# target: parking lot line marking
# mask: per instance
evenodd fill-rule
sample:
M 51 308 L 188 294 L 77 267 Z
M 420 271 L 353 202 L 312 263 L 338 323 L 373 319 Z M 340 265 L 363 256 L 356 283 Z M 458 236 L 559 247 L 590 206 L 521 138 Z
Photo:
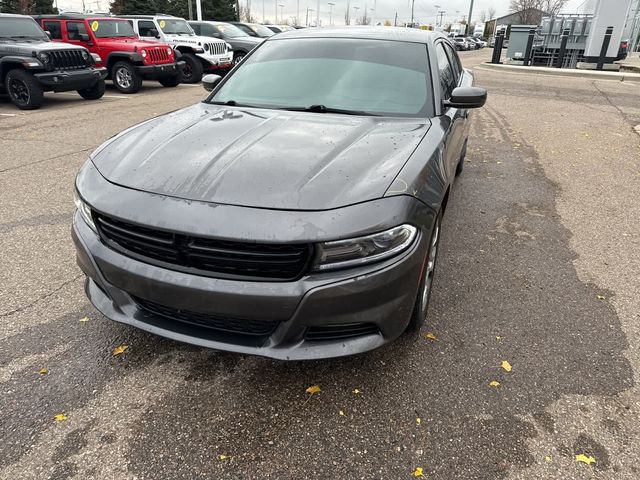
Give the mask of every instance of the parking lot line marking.
M 115 95 L 111 95 L 105 94 L 102 98 L 107 98 L 126 99 L 130 99 L 134 97 Z M 59 92 L 55 94 L 57 95 L 76 96 L 80 96 L 76 94 L 68 92 Z
M 0 113 L 0 116 L 4 116 L 11 117 L 17 116 L 17 114 L 12 114 Z

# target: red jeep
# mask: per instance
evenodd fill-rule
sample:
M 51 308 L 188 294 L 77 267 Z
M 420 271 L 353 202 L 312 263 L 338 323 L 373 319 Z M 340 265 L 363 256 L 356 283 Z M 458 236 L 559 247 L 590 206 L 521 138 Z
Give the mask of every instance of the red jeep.
M 156 80 L 166 87 L 176 87 L 181 81 L 184 61 L 177 61 L 176 54 L 169 45 L 140 39 L 127 20 L 111 17 L 95 17 L 79 14 L 63 14 L 61 15 L 43 15 L 34 17 L 44 30 L 48 32 L 52 40 L 81 45 L 100 57 L 96 62 L 98 67 L 107 67 L 108 77 L 121 93 L 135 93 L 141 88 L 142 80 Z

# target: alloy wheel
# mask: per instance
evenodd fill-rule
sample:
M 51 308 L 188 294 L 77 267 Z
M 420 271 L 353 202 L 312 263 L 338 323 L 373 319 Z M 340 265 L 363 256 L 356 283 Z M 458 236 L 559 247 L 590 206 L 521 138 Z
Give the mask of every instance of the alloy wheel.
M 132 76 L 130 70 L 125 67 L 120 67 L 116 72 L 116 81 L 121 88 L 126 89 L 131 87 L 132 83 Z
M 187 62 L 184 67 L 182 73 L 184 82 L 188 82 L 190 80 L 193 74 L 193 69 L 189 63 Z
M 429 247 L 427 263 L 424 270 L 424 288 L 422 294 L 422 303 L 423 309 L 428 303 L 429 297 L 432 285 L 438 246 L 440 223 L 436 221 L 436 223 Z
M 13 100 L 21 104 L 27 104 L 30 99 L 30 94 L 27 86 L 25 82 L 19 79 L 13 78 L 9 85 L 9 91 Z
M 245 55 L 243 54 L 239 54 L 241 55 L 234 56 L 234 61 L 233 59 L 234 65 L 235 65 L 241 62 Z

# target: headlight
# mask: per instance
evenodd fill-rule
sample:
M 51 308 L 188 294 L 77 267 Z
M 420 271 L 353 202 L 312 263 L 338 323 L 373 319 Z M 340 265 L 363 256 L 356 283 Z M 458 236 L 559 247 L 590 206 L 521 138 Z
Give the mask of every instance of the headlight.
M 147 57 L 147 51 L 144 49 L 141 50 L 141 55 L 143 59 Z
M 209 46 L 206 42 L 203 46 L 204 50 L 207 51 L 209 50 Z
M 227 52 L 232 51 L 233 48 L 231 44 L 227 43 L 226 44 L 226 50 Z
M 89 227 L 95 232 L 97 232 L 97 230 L 91 214 L 91 209 L 88 204 L 86 204 L 80 196 L 77 190 L 74 190 L 74 202 L 76 207 L 80 213 L 82 217 Z
M 40 61 L 45 64 L 49 62 L 50 58 L 48 54 L 45 52 L 39 52 L 37 56 Z
M 357 266 L 382 260 L 398 254 L 405 250 L 411 245 L 417 234 L 417 229 L 411 225 L 405 224 L 382 232 L 357 238 L 327 242 L 317 245 L 313 268 L 315 271 L 320 271 Z
M 170 47 L 168 47 L 167 50 L 168 55 L 170 56 L 173 52 L 172 48 Z
M 84 50 L 82 50 L 81 53 L 83 60 L 85 60 L 85 61 L 89 59 L 89 55 L 88 51 Z
M 97 54 L 95 53 L 91 53 L 91 57 L 92 56 L 95 63 L 100 63 L 102 61 L 101 57 Z

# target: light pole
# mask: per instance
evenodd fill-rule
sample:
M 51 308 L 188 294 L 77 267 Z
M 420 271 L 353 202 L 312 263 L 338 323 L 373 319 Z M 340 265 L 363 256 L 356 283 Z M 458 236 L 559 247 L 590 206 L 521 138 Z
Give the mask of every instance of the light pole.
M 280 8 L 280 21 L 282 22 L 284 17 L 283 16 L 283 9 L 284 5 L 282 4 L 278 4 L 278 5 Z
M 356 25 L 358 25 L 358 20 L 357 13 L 360 8 L 361 7 L 354 6 L 353 8 L 355 11 L 355 13 L 354 13 Z
M 316 27 L 320 27 L 320 0 L 317 0 L 316 20 Z
M 308 7 L 307 6 L 306 15 L 306 19 L 305 23 L 308 28 L 309 25 L 309 12 L 313 12 L 315 10 Z
M 471 0 L 470 3 L 469 13 L 467 19 L 467 35 L 471 36 L 473 34 L 470 31 L 471 20 L 473 11 L 474 4 L 474 0 Z
M 300 25 L 300 20 L 299 16 L 300 12 L 300 0 L 297 0 L 297 8 L 295 21 L 295 25 L 298 26 Z
M 443 15 L 447 12 L 443 10 L 439 10 L 438 13 L 440 17 L 439 26 L 442 27 Z
M 439 5 L 434 5 L 434 7 L 436 10 L 435 22 L 435 26 L 438 26 L 438 10 L 442 7 Z
M 411 11 L 411 27 L 413 27 L 414 21 L 414 12 L 415 0 L 412 0 Z
M 335 3 L 328 2 L 329 8 L 330 6 L 329 15 L 329 26 L 333 25 L 332 24 L 332 12 L 333 8 L 335 5 Z
M 275 3 L 275 24 L 277 24 L 278 12 L 278 1 L 276 0 Z
M 265 21 L 265 0 L 262 0 L 262 22 L 264 25 Z

